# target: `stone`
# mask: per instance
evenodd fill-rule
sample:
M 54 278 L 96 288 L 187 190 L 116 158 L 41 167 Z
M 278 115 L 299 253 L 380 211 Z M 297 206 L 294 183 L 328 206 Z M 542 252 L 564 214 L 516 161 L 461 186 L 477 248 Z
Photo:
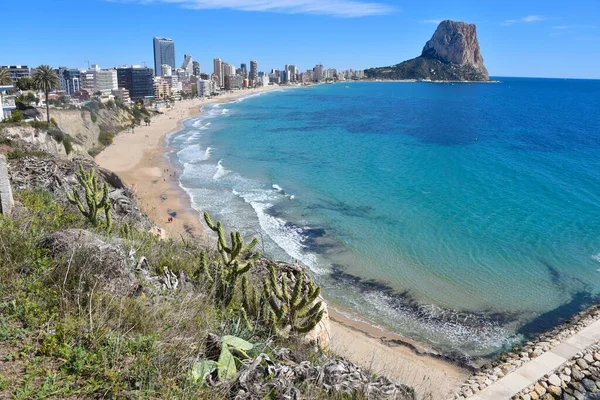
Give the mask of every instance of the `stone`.
M 567 367 L 568 368 L 565 368 L 563 372 L 564 372 L 565 375 L 571 375 L 571 369 Z
M 589 379 L 583 379 L 582 382 L 584 386 L 587 390 L 588 391 L 592 392 L 596 392 L 598 390 L 594 381 Z
M 521 399 L 524 400 L 531 400 L 531 396 L 529 394 L 525 394 L 521 396 Z
M 578 381 L 583 379 L 585 376 L 581 371 L 577 369 L 573 369 L 571 375 L 573 379 L 578 380 Z
M 6 159 L 4 155 L 0 155 L 0 214 L 10 217 L 12 210 L 14 206 L 14 202 L 11 185 L 8 173 L 8 168 Z
M 573 394 L 576 400 L 585 400 L 585 394 L 577 390 L 575 390 Z
M 549 376 L 547 380 L 550 385 L 559 386 L 561 385 L 561 379 L 555 374 L 553 374 Z
M 576 363 L 582 370 L 585 370 L 589 368 L 589 365 L 587 363 L 584 359 L 581 358 L 577 360 Z
M 586 354 L 583 358 L 586 362 L 591 364 L 595 361 L 592 355 L 590 354 Z
M 563 374 L 560 374 L 559 379 L 560 377 L 561 381 L 567 383 L 571 381 L 571 377 L 567 375 Z
M 593 356 L 594 360 L 599 361 L 600 361 L 600 353 L 598 352 L 594 352 Z
M 558 386 L 553 385 L 549 385 L 548 390 L 549 393 L 557 397 L 560 397 L 562 393 L 562 389 Z
M 565 400 L 576 400 L 575 397 L 574 397 L 567 393 L 563 393 L 563 395 L 562 399 Z
M 546 393 L 546 389 L 538 382 L 539 383 L 535 383 L 534 387 L 534 391 L 541 396 L 542 395 Z
M 530 398 L 533 400 L 538 400 L 540 397 L 538 393 L 534 391 L 530 392 Z

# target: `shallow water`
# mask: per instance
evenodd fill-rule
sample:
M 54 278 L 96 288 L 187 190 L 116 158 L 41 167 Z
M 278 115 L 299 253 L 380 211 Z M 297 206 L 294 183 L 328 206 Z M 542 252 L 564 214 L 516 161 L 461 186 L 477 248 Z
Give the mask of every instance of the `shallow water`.
M 299 259 L 313 271 L 328 300 L 362 319 L 423 342 L 443 352 L 467 357 L 489 355 L 564 320 L 596 299 L 600 285 L 600 81 L 501 78 L 497 84 L 372 83 L 354 82 L 272 92 L 228 103 L 206 106 L 203 115 L 186 121 L 184 129 L 168 138 L 172 158 L 182 167 L 181 186 L 191 195 L 194 205 L 248 236 L 259 236 L 268 255 L 287 260 Z

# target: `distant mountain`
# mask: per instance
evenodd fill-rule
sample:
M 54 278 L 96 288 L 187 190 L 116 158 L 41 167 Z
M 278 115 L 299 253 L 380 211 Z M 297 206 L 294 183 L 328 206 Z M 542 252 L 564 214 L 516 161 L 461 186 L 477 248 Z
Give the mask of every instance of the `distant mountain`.
M 441 22 L 430 40 L 426 43 L 420 56 L 393 66 L 367 69 L 364 73 L 366 77 L 376 79 L 419 79 L 465 81 L 485 81 L 489 80 L 488 72 L 484 65 L 477 37 L 476 26 L 468 23 L 446 20 Z

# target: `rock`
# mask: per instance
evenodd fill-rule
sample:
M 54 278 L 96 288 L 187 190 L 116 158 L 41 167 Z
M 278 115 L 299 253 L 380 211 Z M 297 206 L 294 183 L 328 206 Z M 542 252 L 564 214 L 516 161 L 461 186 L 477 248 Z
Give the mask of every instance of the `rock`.
M 585 400 L 585 396 L 586 397 L 584 393 L 577 390 L 575 390 L 573 394 L 576 400 Z
M 424 46 L 421 56 L 390 67 L 377 68 L 365 70 L 365 75 L 370 78 L 391 79 L 413 79 L 485 81 L 489 80 L 489 74 L 484 65 L 477 37 L 476 25 L 458 21 L 445 20 L 440 23 L 432 37 Z
M 536 382 L 534 386 L 534 391 L 540 396 L 545 394 L 546 393 L 546 389 L 539 383 Z
M 599 361 L 600 361 L 600 353 L 598 352 L 594 352 L 593 356 L 594 360 Z
M 525 394 L 521 396 L 521 399 L 524 400 L 531 400 L 531 396 L 529 394 Z
M 563 372 L 564 372 L 565 375 L 571 375 L 571 369 L 567 367 L 566 367 Z
M 582 382 L 584 386 L 587 390 L 588 391 L 592 392 L 596 392 L 598 390 L 594 381 L 589 379 L 583 379 Z
M 580 358 L 580 359 L 577 360 L 576 363 L 581 369 L 581 370 L 585 370 L 589 368 L 589 366 L 585 360 Z
M 4 214 L 6 217 L 10 217 L 12 210 L 14 206 L 14 201 L 12 193 L 11 183 L 10 183 L 7 164 L 5 156 L 0 154 L 0 214 Z
M 586 354 L 583 358 L 586 362 L 590 364 L 594 363 L 595 360 L 594 359 L 592 355 L 588 354 Z
M 529 393 L 531 399 L 534 400 L 538 400 L 540 397 L 538 393 L 534 391 L 533 391 Z
M 571 377 L 567 375 L 563 374 L 561 374 L 560 377 L 561 381 L 567 383 L 571 381 Z
M 552 395 L 556 396 L 559 399 L 562 393 L 562 389 L 558 386 L 553 385 L 549 385 L 548 390 L 548 392 Z
M 579 381 L 583 379 L 585 376 L 581 371 L 577 369 L 573 369 L 571 373 L 572 378 Z
M 547 380 L 550 385 L 559 386 L 560 388 L 561 383 L 561 379 L 555 374 L 550 375 Z

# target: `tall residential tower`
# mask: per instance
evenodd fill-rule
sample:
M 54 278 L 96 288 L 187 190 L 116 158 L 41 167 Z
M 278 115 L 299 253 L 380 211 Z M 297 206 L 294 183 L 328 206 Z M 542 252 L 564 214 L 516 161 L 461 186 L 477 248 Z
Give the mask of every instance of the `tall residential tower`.
M 174 69 L 176 68 L 175 61 L 175 45 L 173 40 L 168 38 L 164 38 L 154 37 L 153 41 L 154 45 L 154 70 L 155 76 L 162 76 L 162 65 L 169 65 Z

